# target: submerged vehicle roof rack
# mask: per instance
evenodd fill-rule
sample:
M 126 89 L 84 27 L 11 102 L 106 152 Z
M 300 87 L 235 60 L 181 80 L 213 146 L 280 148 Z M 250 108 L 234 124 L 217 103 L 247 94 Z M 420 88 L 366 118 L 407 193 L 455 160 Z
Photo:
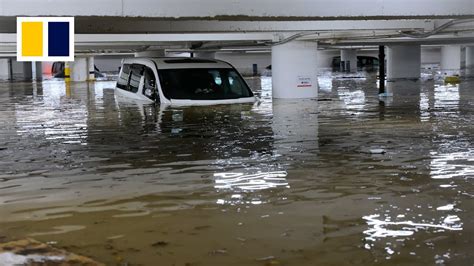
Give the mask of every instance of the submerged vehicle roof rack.
M 166 63 L 171 63 L 169 64 L 178 63 L 217 63 L 217 61 L 215 60 L 206 59 L 188 58 L 181 58 L 177 59 L 167 59 L 163 61 Z

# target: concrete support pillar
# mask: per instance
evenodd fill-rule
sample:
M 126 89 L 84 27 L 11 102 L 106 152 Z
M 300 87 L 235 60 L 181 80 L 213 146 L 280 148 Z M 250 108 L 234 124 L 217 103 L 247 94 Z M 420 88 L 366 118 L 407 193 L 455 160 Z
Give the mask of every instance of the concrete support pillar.
M 34 77 L 33 76 L 32 62 L 21 62 L 22 66 L 22 71 L 20 75 L 20 78 L 24 80 L 30 80 Z
M 466 48 L 466 68 L 474 68 L 474 46 L 469 46 L 467 47 Z
M 32 78 L 35 80 L 42 80 L 42 62 L 32 62 Z
M 11 65 L 10 67 L 11 62 L 10 59 L 6 58 L 0 58 L 0 80 L 7 80 L 11 78 Z
M 466 47 L 466 76 L 470 77 L 474 77 L 474 46 L 470 46 Z
M 70 75 L 71 81 L 86 81 L 88 77 L 88 71 L 87 58 L 83 57 L 76 57 L 74 62 L 69 62 L 70 71 Z
M 387 80 L 392 81 L 398 79 L 419 79 L 421 75 L 421 49 L 420 45 L 394 45 L 388 47 L 387 54 Z
M 446 45 L 448 46 L 443 46 L 441 50 L 441 65 L 440 69 L 442 74 L 447 76 L 451 76 L 460 75 L 461 63 L 461 46 L 459 45 Z
M 19 62 L 13 59 L 9 59 L 9 66 L 8 64 L 10 77 L 9 79 L 26 80 L 32 80 L 33 76 L 33 66 L 32 62 Z
M 195 58 L 200 58 L 211 59 L 215 59 L 216 57 L 216 53 L 214 52 L 195 52 L 194 55 Z
M 36 62 L 32 62 L 31 65 L 32 63 L 31 67 L 32 71 L 31 69 L 32 75 L 32 79 L 35 80 L 36 80 L 37 70 L 36 66 Z
M 140 52 L 136 52 L 134 55 L 136 57 L 164 57 L 165 55 L 165 50 L 163 49 L 161 50 L 149 50 Z
M 379 95 L 381 96 L 388 95 L 386 94 L 387 92 L 385 87 L 386 75 L 386 64 L 385 60 L 386 56 L 385 47 L 384 45 L 380 45 L 378 50 L 379 50 L 378 56 L 379 64 Z
M 41 62 L 36 62 L 36 79 L 38 80 L 42 80 L 43 78 L 43 63 Z
M 88 76 L 87 80 L 92 81 L 96 80 L 95 79 L 95 64 L 94 57 L 92 56 L 88 57 L 87 58 Z
M 317 43 L 306 41 L 293 41 L 287 43 L 273 46 L 271 58 L 272 64 L 272 84 L 273 98 L 317 98 L 318 94 L 317 63 Z
M 344 72 L 349 72 L 353 73 L 357 71 L 357 53 L 356 49 L 342 49 L 340 55 L 341 53 L 341 63 L 340 70 Z

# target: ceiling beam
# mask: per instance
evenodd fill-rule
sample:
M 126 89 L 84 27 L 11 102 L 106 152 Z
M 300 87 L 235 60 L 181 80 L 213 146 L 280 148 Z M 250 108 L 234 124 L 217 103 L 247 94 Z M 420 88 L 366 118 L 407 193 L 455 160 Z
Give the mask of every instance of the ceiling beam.
M 252 21 L 261 20 L 281 21 L 296 20 L 342 20 L 346 19 L 353 20 L 381 19 L 436 18 L 456 18 L 471 17 L 474 13 L 474 0 L 401 0 L 391 1 L 369 0 L 295 0 L 291 1 L 283 0 L 169 0 L 53 0 L 44 1 L 32 0 L 0 0 L 0 16 L 81 16 L 142 17 L 179 20 L 184 19 L 214 20 L 212 19 Z

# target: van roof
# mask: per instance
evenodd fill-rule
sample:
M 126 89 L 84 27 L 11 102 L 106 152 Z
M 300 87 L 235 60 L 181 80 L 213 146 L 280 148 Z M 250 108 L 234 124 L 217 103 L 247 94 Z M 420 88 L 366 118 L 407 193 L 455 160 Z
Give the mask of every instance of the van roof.
M 124 63 L 135 63 L 134 60 L 135 60 L 139 63 L 138 61 L 144 60 L 148 60 L 152 61 L 157 65 L 158 69 L 173 69 L 196 68 L 233 68 L 230 64 L 219 60 L 213 59 L 197 58 L 177 57 L 146 57 L 142 58 L 130 58 L 124 61 Z

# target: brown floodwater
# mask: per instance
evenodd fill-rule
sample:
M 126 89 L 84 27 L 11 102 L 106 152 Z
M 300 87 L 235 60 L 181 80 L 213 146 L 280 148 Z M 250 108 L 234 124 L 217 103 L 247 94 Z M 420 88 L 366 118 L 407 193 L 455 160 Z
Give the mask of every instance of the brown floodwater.
M 249 85 L 261 98 L 256 104 L 197 107 L 167 107 L 144 104 L 114 97 L 114 82 L 74 83 L 68 86 L 62 81 L 0 83 L 0 242 L 29 237 L 110 265 L 433 265 L 474 265 L 474 80 L 465 80 L 457 85 L 449 85 L 425 75 L 422 81 L 402 81 L 389 84 L 393 97 L 378 99 L 375 75 L 360 72 L 352 77 L 326 72 L 320 78 L 320 100 L 271 100 L 271 77 L 248 78 Z

